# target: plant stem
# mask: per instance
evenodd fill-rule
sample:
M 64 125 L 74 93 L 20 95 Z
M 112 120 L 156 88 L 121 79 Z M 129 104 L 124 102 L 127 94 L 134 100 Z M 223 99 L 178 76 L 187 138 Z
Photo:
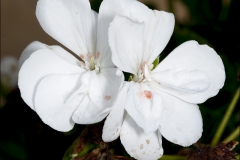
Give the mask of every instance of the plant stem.
M 236 159 L 239 160 L 240 160 L 240 155 L 236 155 Z
M 222 120 L 217 130 L 211 143 L 212 146 L 216 145 L 219 141 L 224 130 L 231 115 L 236 105 L 239 98 L 239 94 L 240 88 L 237 88 L 237 91 L 236 91 L 234 96 Z
M 182 156 L 170 155 L 164 155 L 158 160 L 187 160 L 187 157 L 186 156 Z
M 235 139 L 239 136 L 240 132 L 240 126 L 238 126 L 227 138 L 222 141 L 224 142 L 228 142 Z
M 85 155 L 90 151 L 98 147 L 98 145 L 89 143 L 87 141 L 87 143 L 85 147 L 82 152 L 78 153 L 77 156 L 78 157 L 84 156 Z

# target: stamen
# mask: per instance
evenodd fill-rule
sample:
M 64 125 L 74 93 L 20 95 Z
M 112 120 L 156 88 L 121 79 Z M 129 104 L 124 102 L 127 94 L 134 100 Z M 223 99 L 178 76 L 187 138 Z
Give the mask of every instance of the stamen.
M 144 95 L 145 93 L 146 98 L 150 99 L 152 95 L 151 91 L 144 90 Z
M 80 57 L 83 61 L 84 59 L 84 55 L 81 54 Z
M 151 70 L 153 66 L 154 65 L 150 65 L 148 66 L 146 62 L 147 61 L 143 61 L 140 66 L 140 68 L 137 73 L 137 77 L 136 78 L 138 79 L 134 79 L 138 82 L 143 82 L 152 81 L 151 74 Z
M 80 61 L 80 65 L 83 67 L 87 66 L 86 65 L 84 62 Z
M 99 58 L 100 54 L 100 52 L 97 52 L 96 57 L 97 58 Z
M 91 59 L 93 55 L 90 53 L 88 55 L 89 59 Z
M 98 56 L 99 58 L 100 52 L 97 52 L 95 57 L 95 54 L 94 56 L 91 52 L 85 55 L 81 54 L 80 55 L 79 54 L 80 58 L 84 61 L 80 62 L 80 66 L 88 70 L 96 70 L 96 73 L 99 73 L 100 71 L 100 65 L 96 60 Z

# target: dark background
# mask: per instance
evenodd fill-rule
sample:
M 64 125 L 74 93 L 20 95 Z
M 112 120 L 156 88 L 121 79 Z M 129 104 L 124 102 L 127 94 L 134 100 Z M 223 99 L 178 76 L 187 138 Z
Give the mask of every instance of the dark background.
M 239 84 L 239 64 L 240 45 L 239 41 L 240 37 L 239 31 L 240 27 L 239 18 L 239 9 L 240 7 L 239 0 L 141 0 L 150 8 L 159 10 L 163 10 L 174 13 L 176 22 L 175 29 L 172 38 L 160 57 L 162 59 L 175 48 L 182 43 L 188 40 L 195 40 L 202 44 L 207 44 L 215 49 L 222 59 L 225 67 L 226 75 L 226 81 L 224 86 L 217 96 L 211 98 L 204 103 L 199 105 L 202 113 L 204 126 L 202 138 L 199 141 L 204 144 L 210 144 L 219 124 Z M 58 132 L 52 129 L 43 123 L 35 112 L 28 107 L 23 101 L 20 96 L 19 90 L 16 88 L 7 94 L 3 92 L 1 87 L 1 97 L 1 101 L 0 116 L 0 160 L 56 159 L 61 159 L 65 151 L 68 147 L 79 135 L 84 126 L 78 125 L 71 131 L 67 133 Z M 37 40 L 50 45 L 59 44 L 45 33 L 41 28 L 36 19 L 35 14 L 35 9 L 37 0 L 1 0 L 1 58 L 11 55 L 18 58 L 25 47 L 32 41 Z M 240 121 L 239 107 L 236 107 L 220 140 L 224 139 L 236 129 Z M 177 154 L 182 147 L 173 144 L 163 139 L 163 146 L 165 154 Z M 91 0 L 92 8 L 97 11 L 101 2 L 100 0 Z M 239 145 L 234 151 L 240 152 Z

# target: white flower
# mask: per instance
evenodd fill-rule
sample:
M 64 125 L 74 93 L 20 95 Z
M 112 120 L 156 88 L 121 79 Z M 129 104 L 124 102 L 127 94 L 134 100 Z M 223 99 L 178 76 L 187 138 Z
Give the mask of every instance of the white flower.
M 44 31 L 69 49 L 78 56 L 80 56 L 84 62 L 80 61 L 67 51 L 59 46 L 49 46 L 36 41 L 31 43 L 23 52 L 19 62 L 20 70 L 18 82 L 22 97 L 27 104 L 37 113 L 44 122 L 53 128 L 60 131 L 68 131 L 72 129 L 75 123 L 84 124 L 96 123 L 104 119 L 111 109 L 111 106 L 116 96 L 123 79 L 122 72 L 119 72 L 112 62 L 111 57 L 111 52 L 108 43 L 108 26 L 112 19 L 109 19 L 108 10 L 100 9 L 99 15 L 90 9 L 90 4 L 88 0 L 39 0 L 37 4 L 36 13 L 37 18 Z
M 8 92 L 9 92 L 16 87 L 17 87 L 18 73 L 19 70 L 18 65 L 18 61 L 16 57 L 12 56 L 6 56 L 1 59 L 1 82 L 3 86 L 4 86 L 7 91 Z
M 105 123 L 102 136 L 104 141 L 111 141 L 115 139 L 120 135 L 120 139 L 126 150 L 131 156 L 137 159 L 157 159 L 161 157 L 163 153 L 162 142 L 161 136 L 174 143 L 183 146 L 188 146 L 194 143 L 201 137 L 202 131 L 202 118 L 197 104 L 202 103 L 211 97 L 215 96 L 223 86 L 225 79 L 225 73 L 223 64 L 221 59 L 214 50 L 206 45 L 200 45 L 194 41 L 189 41 L 182 44 L 173 51 L 154 69 L 152 63 L 163 50 L 170 38 L 174 28 L 174 16 L 169 13 L 149 9 L 141 3 L 134 0 L 126 0 L 120 1 L 116 0 L 112 0 L 112 8 L 125 8 L 124 12 L 119 12 L 110 25 L 109 32 L 109 42 L 112 53 L 112 57 L 114 64 L 122 70 L 133 74 L 133 81 L 125 83 L 122 88 L 112 110 L 106 120 Z M 124 117 L 124 108 L 127 111 Z

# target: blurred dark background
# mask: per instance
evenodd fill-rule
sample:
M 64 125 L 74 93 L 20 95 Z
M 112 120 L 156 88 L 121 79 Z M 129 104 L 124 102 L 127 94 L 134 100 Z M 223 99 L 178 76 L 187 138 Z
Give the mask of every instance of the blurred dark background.
M 61 159 L 65 151 L 80 133 L 84 126 L 76 125 L 74 129 L 67 133 L 58 132 L 52 129 L 43 123 L 35 112 L 26 105 L 21 98 L 16 82 L 18 68 L 16 64 L 19 57 L 24 48 L 32 41 L 37 40 L 50 45 L 59 44 L 45 33 L 41 28 L 36 19 L 35 14 L 35 9 L 37 0 L 1 0 L 1 62 L 8 57 L 14 59 L 9 70 L 2 68 L 6 67 L 1 65 L 1 90 L 0 121 L 0 160 L 58 159 Z M 199 105 L 202 113 L 204 126 L 202 138 L 198 141 L 204 144 L 210 144 L 219 124 L 235 92 L 239 86 L 239 72 L 240 36 L 239 31 L 240 27 L 239 18 L 240 13 L 239 9 L 240 7 L 239 0 L 217 0 L 213 1 L 207 0 L 140 0 L 152 9 L 163 10 L 174 13 L 176 22 L 174 32 L 170 41 L 160 57 L 162 59 L 175 48 L 182 43 L 189 40 L 195 40 L 202 44 L 207 44 L 216 50 L 221 57 L 225 66 L 226 76 L 226 81 L 224 86 L 217 96 L 209 99 L 204 103 Z M 221 141 L 236 129 L 240 121 L 240 116 L 239 107 L 236 107 L 222 136 Z M 163 146 L 165 154 L 177 154 L 182 147 L 172 144 L 163 138 Z M 102 0 L 91 0 L 92 9 L 98 12 Z M 240 153 L 240 148 L 238 145 L 234 151 Z M 10 84 L 6 83 L 11 79 L 16 79 Z M 239 141 L 239 136 L 235 140 Z

